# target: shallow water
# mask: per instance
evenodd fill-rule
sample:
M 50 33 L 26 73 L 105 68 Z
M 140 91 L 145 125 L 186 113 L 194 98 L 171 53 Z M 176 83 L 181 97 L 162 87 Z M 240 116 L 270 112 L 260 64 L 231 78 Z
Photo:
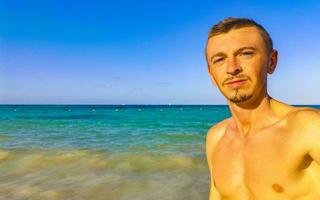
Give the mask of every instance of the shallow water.
M 205 199 L 208 194 L 208 187 L 209 182 L 205 160 L 196 157 L 172 155 L 142 154 L 114 153 L 110 154 L 105 152 L 88 150 L 60 149 L 42 150 L 44 149 L 34 149 L 29 151 L 23 150 L 0 150 L 0 199 L 106 199 L 111 200 L 138 199 L 142 200 L 153 199 Z

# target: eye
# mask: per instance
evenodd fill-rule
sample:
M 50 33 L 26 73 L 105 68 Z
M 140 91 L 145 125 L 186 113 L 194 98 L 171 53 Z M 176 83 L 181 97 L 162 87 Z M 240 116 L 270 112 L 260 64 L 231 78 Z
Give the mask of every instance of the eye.
M 220 58 L 218 58 L 213 61 L 214 64 L 222 61 L 226 59 L 222 57 Z
M 255 53 L 251 51 L 245 51 L 240 54 L 242 56 L 250 57 Z

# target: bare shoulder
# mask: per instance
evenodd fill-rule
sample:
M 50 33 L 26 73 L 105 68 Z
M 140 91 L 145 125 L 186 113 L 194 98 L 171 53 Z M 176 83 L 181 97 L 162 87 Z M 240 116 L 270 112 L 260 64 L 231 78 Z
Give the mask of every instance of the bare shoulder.
M 299 108 L 297 109 L 288 116 L 288 123 L 287 125 L 289 129 L 293 134 L 294 132 L 296 136 L 298 136 L 299 140 L 303 145 L 304 143 L 303 148 L 304 146 L 308 152 L 312 151 L 312 149 L 319 149 L 317 150 L 320 154 L 320 148 L 319 150 L 320 144 L 320 112 L 318 109 L 303 107 L 304 108 Z
M 318 109 L 310 108 L 302 108 L 292 113 L 292 115 L 290 120 L 291 122 L 287 125 L 292 127 L 295 129 L 295 133 L 298 133 L 298 136 L 301 136 L 299 140 L 302 142 L 303 146 L 308 153 L 319 165 L 320 167 L 320 112 Z
M 230 119 L 231 118 L 228 118 L 214 125 L 210 128 L 209 129 L 206 136 L 206 151 L 208 155 L 212 154 L 215 147 L 220 140 L 224 134 L 227 126 Z
M 210 174 L 210 190 L 209 199 L 212 200 L 219 200 L 222 198 L 221 197 L 215 186 L 213 177 L 212 166 L 212 157 L 216 146 L 224 134 L 230 118 L 228 118 L 216 124 L 210 128 L 209 129 L 206 136 L 206 152 L 208 167 Z
M 313 128 L 320 128 L 320 110 L 314 108 L 306 107 L 299 107 L 301 108 L 296 108 L 288 117 L 288 125 L 293 127 L 296 128 L 302 129 Z

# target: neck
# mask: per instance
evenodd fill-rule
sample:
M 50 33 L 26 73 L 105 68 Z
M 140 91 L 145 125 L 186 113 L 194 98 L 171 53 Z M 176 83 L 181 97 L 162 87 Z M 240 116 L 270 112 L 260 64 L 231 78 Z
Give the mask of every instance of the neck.
M 272 103 L 274 100 L 270 98 L 266 93 L 259 98 L 250 101 L 245 104 L 236 104 L 228 101 L 229 107 L 232 114 L 232 127 L 238 130 L 240 136 L 245 136 L 251 131 L 263 128 L 272 122 L 274 118 L 274 113 L 272 107 Z

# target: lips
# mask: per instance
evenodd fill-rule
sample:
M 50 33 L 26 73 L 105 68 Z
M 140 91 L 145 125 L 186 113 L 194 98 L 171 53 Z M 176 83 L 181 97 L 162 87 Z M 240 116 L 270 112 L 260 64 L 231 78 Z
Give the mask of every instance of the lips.
M 235 80 L 226 82 L 227 85 L 238 83 L 240 83 L 246 81 L 246 79 L 238 79 L 240 80 Z

